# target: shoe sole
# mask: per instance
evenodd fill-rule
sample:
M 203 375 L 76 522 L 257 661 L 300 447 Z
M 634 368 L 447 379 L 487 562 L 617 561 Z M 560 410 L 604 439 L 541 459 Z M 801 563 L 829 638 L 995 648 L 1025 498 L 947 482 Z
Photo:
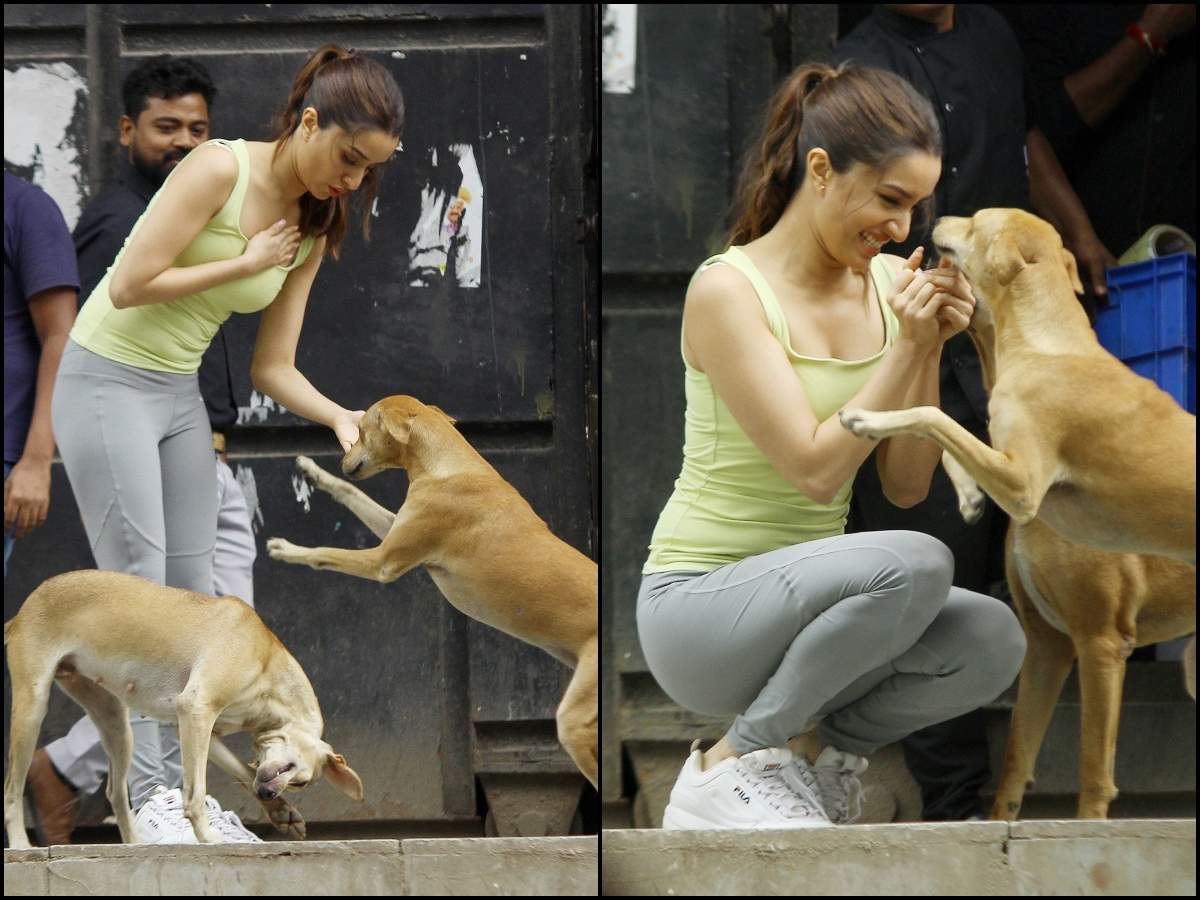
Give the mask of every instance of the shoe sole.
M 662 830 L 794 830 L 808 828 L 830 827 L 832 823 L 825 821 L 806 822 L 802 824 L 785 824 L 776 822 L 742 825 L 716 824 L 669 804 L 664 811 Z

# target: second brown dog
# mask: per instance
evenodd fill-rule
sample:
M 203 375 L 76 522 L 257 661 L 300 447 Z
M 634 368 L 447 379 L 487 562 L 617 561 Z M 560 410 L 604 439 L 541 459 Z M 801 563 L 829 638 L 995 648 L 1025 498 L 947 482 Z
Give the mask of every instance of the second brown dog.
M 592 786 L 598 786 L 598 588 L 596 563 L 555 536 L 522 497 L 464 439 L 445 412 L 403 394 L 375 402 L 360 422 L 360 439 L 343 458 L 342 472 L 357 481 L 388 468 L 406 468 L 410 482 L 407 498 L 395 515 L 349 484 L 326 473 L 305 457 L 298 460 L 299 469 L 353 512 L 383 541 L 376 549 L 302 548 L 277 537 L 266 544 L 272 559 L 340 572 L 389 583 L 419 565 L 424 565 L 442 594 L 464 614 L 541 648 L 576 671 L 556 711 L 559 741 Z

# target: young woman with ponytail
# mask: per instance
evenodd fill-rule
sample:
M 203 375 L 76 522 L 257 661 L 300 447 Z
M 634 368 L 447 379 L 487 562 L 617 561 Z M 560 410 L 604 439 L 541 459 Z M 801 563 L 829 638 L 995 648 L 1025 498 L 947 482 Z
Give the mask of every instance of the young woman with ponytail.
M 161 584 L 212 594 L 212 559 L 217 527 L 217 495 L 211 430 L 196 378 L 200 360 L 221 323 L 232 313 L 262 312 L 251 369 L 256 388 L 298 415 L 330 427 L 344 451 L 356 441 L 363 410 L 348 410 L 321 394 L 294 365 L 309 290 L 327 250 L 337 259 L 345 235 L 350 195 L 360 192 L 364 236 L 369 236 L 369 211 L 379 182 L 375 168 L 389 159 L 399 144 L 404 116 L 402 93 L 382 64 L 331 44 L 319 49 L 299 71 L 269 141 L 212 140 L 179 161 L 132 230 L 116 260 L 81 309 L 63 355 L 52 400 L 52 425 L 98 568 L 140 575 Z M 177 794 L 181 781 L 178 735 L 173 727 L 136 716 L 129 790 L 140 839 L 155 842 L 194 842 Z M 258 840 L 238 825 L 242 840 Z M 221 816 L 209 797 L 209 812 Z
M 913 531 L 843 534 L 854 474 L 873 449 L 887 496 L 900 507 L 921 501 L 940 457 L 936 446 L 918 439 L 862 440 L 843 428 L 836 415 L 840 408 L 892 409 L 938 404 L 938 366 L 942 344 L 968 324 L 975 300 L 962 275 L 948 267 L 922 272 L 920 247 L 907 260 L 879 253 L 881 244 L 906 240 L 915 209 L 924 212 L 941 173 L 941 135 L 930 103 L 903 80 L 885 70 L 805 64 L 781 86 L 769 104 L 764 132 L 750 152 L 736 194 L 729 250 L 703 263 L 687 289 L 681 338 L 687 405 L 683 470 L 654 530 L 637 605 L 639 636 L 650 670 L 672 700 L 698 713 L 735 718 L 724 737 L 703 754 L 696 740 L 672 792 L 664 818 L 665 828 L 804 827 L 851 822 L 859 812 L 866 756 L 924 726 L 962 714 L 995 698 L 1013 681 L 1024 654 L 1024 636 L 1014 615 L 1001 601 L 951 586 L 953 558 L 941 541 Z M 818 724 L 822 752 L 813 759 L 789 751 L 788 740 Z

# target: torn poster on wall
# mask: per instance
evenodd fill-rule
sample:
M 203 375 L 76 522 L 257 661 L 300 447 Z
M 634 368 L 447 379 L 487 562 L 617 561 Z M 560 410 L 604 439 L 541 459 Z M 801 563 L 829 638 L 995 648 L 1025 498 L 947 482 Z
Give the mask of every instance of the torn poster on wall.
M 602 29 L 602 77 L 604 93 L 631 94 L 635 87 L 636 44 L 637 30 L 637 4 L 604 4 Z
M 445 279 L 452 279 L 461 287 L 479 287 L 483 242 L 483 187 L 476 163 L 473 147 L 468 144 L 454 144 L 449 146 L 449 158 L 443 156 L 439 165 L 438 148 L 432 148 L 432 171 L 422 191 L 420 216 L 409 239 L 409 285 L 428 286 Z

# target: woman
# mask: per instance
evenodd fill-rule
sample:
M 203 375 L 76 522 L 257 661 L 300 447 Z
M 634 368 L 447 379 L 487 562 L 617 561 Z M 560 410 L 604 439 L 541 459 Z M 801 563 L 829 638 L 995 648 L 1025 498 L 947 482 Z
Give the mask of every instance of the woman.
M 171 173 L 132 230 L 116 260 L 82 308 L 63 356 L 52 401 L 53 428 L 98 567 L 140 575 L 162 584 L 210 593 L 217 517 L 211 431 L 195 373 L 216 329 L 233 312 L 262 312 L 250 373 L 257 389 L 295 413 L 331 428 L 345 451 L 357 440 L 362 410 L 350 411 L 322 395 L 293 364 L 309 291 L 327 249 L 337 260 L 346 230 L 349 195 L 363 186 L 363 234 L 369 236 L 367 215 L 377 188 L 376 167 L 392 157 L 404 123 L 401 91 L 382 64 L 327 44 L 300 69 L 270 142 L 212 140 L 189 153 Z M 178 790 L 181 780 L 177 729 L 135 716 L 130 795 L 140 839 L 158 842 L 194 842 L 189 824 L 182 817 Z M 251 833 L 229 823 L 209 797 L 212 824 L 233 840 L 258 840 Z
M 852 821 L 868 754 L 923 727 L 961 714 L 995 698 L 1013 681 L 1024 655 L 1024 638 L 1013 612 L 993 598 L 952 587 L 953 557 L 939 540 L 911 531 L 843 535 L 854 473 L 876 446 L 842 428 L 835 413 L 842 407 L 889 409 L 938 404 L 938 361 L 943 342 L 967 326 L 975 300 L 964 278 L 949 266 L 922 272 L 920 247 L 907 259 L 879 254 L 882 244 L 906 240 L 913 210 L 931 195 L 940 175 L 941 137 L 930 103 L 896 75 L 875 69 L 805 65 L 784 82 L 770 104 L 766 128 L 741 177 L 730 249 L 703 264 L 687 290 L 682 332 L 687 412 L 682 472 L 654 530 L 638 601 L 638 632 L 649 667 L 664 690 L 680 705 L 708 715 L 737 716 L 723 739 L 702 754 L 694 742 L 663 817 L 665 828 L 802 827 Z M 875 457 L 887 497 L 901 507 L 922 500 L 940 456 L 936 445 L 906 436 L 880 441 Z M 791 753 L 786 742 L 819 721 L 823 751 L 815 761 Z

